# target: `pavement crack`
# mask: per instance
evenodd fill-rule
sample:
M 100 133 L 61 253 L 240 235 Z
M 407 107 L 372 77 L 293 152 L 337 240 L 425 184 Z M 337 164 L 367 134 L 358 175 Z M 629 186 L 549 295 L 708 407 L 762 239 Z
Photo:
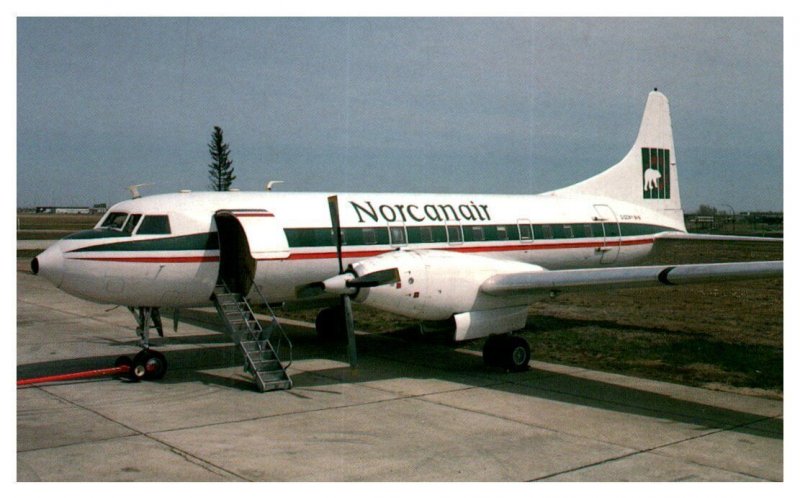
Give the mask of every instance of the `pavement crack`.
M 586 469 L 596 467 L 642 454 L 653 453 L 658 450 L 715 435 L 723 432 L 727 432 L 760 422 L 776 418 L 774 417 L 764 417 L 763 419 L 735 425 L 710 431 L 705 433 L 670 442 L 644 449 L 624 454 L 557 472 L 529 480 L 531 482 L 546 480 L 562 475 L 564 475 Z M 699 466 L 721 470 L 757 479 L 763 480 L 763 477 L 752 475 L 744 472 L 727 469 L 688 459 L 686 461 Z M 658 455 L 665 458 L 673 458 L 665 455 Z

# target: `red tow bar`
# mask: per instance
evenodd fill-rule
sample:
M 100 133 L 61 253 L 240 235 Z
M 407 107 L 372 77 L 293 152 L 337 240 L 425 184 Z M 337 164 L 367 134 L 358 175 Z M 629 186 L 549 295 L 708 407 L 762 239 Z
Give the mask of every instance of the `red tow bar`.
M 17 382 L 17 387 L 26 386 L 36 384 L 84 379 L 112 375 L 123 375 L 128 374 L 132 371 L 133 363 L 129 358 L 123 356 L 117 359 L 113 368 L 98 369 L 80 372 L 47 376 L 25 379 L 19 379 Z
M 131 367 L 127 365 L 123 365 L 118 367 L 92 370 L 67 374 L 56 375 L 25 379 L 21 379 L 17 381 L 17 387 L 35 384 L 73 380 L 84 379 L 109 375 L 126 374 L 130 372 Z

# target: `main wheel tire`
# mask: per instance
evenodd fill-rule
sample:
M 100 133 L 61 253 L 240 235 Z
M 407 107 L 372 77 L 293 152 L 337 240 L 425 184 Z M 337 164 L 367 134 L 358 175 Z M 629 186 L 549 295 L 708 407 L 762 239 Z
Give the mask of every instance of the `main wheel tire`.
M 506 336 L 502 349 L 503 351 L 503 361 L 505 368 L 513 372 L 520 372 L 528 370 L 531 356 L 530 346 L 526 340 L 517 336 Z
M 497 335 L 493 335 L 486 338 L 483 348 L 483 358 L 485 365 L 492 367 L 501 367 L 500 356 L 500 351 L 504 336 Z
M 505 335 L 494 335 L 487 338 L 483 348 L 483 358 L 486 366 L 502 368 L 514 372 L 520 372 L 528 369 L 531 356 L 530 347 L 527 341 L 519 336 Z
M 329 342 L 342 342 L 346 341 L 347 337 L 346 329 L 344 325 L 344 311 L 342 307 L 323 308 L 318 314 L 315 321 L 315 327 L 319 338 L 324 341 Z

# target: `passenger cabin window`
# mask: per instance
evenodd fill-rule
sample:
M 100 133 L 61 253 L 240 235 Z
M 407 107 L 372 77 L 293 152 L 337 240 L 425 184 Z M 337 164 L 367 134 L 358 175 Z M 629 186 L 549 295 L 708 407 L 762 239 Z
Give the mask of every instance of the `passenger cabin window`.
M 427 226 L 424 226 L 419 228 L 420 234 L 420 241 L 423 243 L 432 243 L 434 239 L 433 238 L 433 232 L 431 227 Z
M 363 237 L 363 241 L 364 245 L 372 245 L 377 244 L 377 239 L 376 234 L 374 229 L 370 228 L 363 228 L 362 231 Z
M 563 228 L 564 238 L 574 238 L 572 226 L 570 225 L 564 225 Z
M 552 227 L 549 225 L 544 225 L 542 226 L 543 234 L 544 238 L 548 239 L 552 239 L 554 237 Z
M 405 231 L 403 227 L 389 227 L 390 239 L 390 243 L 393 245 L 402 245 L 406 244 L 406 238 Z
M 145 215 L 141 222 L 137 234 L 140 235 L 162 235 L 171 233 L 170 225 L 168 216 L 164 215 Z
M 498 226 L 497 229 L 497 239 L 500 240 L 508 240 L 508 232 L 506 227 L 504 226 Z
M 118 230 L 121 230 L 124 225 L 125 221 L 128 216 L 128 213 L 112 212 L 106 218 L 102 223 L 101 228 L 106 228 Z
M 483 227 L 479 226 L 474 226 L 471 228 L 472 232 L 472 240 L 475 241 L 484 241 L 485 237 Z
M 344 245 L 348 245 L 347 238 L 347 229 L 341 229 L 340 234 L 341 232 L 341 243 L 344 247 Z M 331 245 L 335 245 L 337 240 L 337 235 L 335 229 L 332 228 L 330 231 L 330 237 Z
M 457 243 L 463 243 L 463 237 L 461 227 L 457 225 L 456 226 L 448 225 L 447 228 L 448 240 L 450 244 Z

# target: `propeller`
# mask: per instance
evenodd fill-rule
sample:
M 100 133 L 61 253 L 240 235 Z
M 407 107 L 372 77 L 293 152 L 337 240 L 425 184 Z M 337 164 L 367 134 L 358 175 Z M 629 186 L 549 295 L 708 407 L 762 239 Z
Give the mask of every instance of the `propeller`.
M 400 282 L 399 273 L 398 268 L 390 268 L 369 273 L 362 276 L 358 277 L 347 271 L 346 272 L 321 282 L 321 289 L 325 292 L 349 296 L 357 293 L 359 289 L 376 287 L 382 285 Z
M 323 281 L 314 282 L 296 287 L 295 294 L 298 299 L 312 299 L 324 294 L 329 294 L 346 295 L 351 296 L 356 294 L 359 289 L 376 287 L 382 285 L 398 283 L 400 280 L 398 268 L 393 268 L 375 271 L 358 277 L 348 269 L 345 272 Z
M 341 293 L 341 301 L 344 312 L 344 318 L 348 344 L 347 348 L 349 361 L 351 368 L 356 368 L 357 364 L 357 358 L 352 308 L 350 297 L 349 293 Z M 338 195 L 328 197 L 330 215 L 334 232 L 339 266 L 339 276 L 341 277 L 345 274 L 342 257 L 342 234 L 339 215 L 338 200 Z

